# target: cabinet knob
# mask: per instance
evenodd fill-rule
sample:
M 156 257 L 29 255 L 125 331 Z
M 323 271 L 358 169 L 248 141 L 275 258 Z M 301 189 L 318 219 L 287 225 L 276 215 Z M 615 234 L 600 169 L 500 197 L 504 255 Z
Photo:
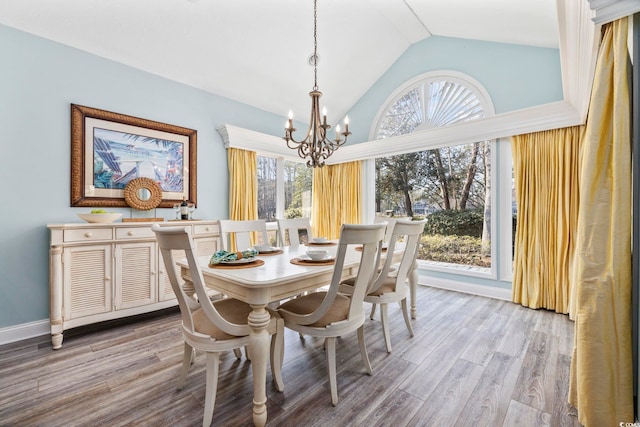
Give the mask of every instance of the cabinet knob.
M 210 231 L 209 227 L 207 227 L 206 226 L 205 231 L 209 232 L 207 231 Z
M 129 236 L 133 236 L 134 234 L 134 232 L 132 231 L 128 231 L 127 235 Z
M 91 238 L 93 234 L 90 232 L 86 232 L 84 235 L 85 237 L 90 238 Z

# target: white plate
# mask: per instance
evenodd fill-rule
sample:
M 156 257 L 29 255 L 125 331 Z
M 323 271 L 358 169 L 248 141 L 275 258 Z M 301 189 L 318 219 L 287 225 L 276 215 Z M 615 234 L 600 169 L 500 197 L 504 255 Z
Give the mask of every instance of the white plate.
M 332 256 L 328 255 L 325 257 L 321 259 L 313 259 L 309 257 L 309 256 L 305 254 L 306 255 L 300 255 L 298 258 L 303 261 L 308 262 L 323 262 L 330 261 L 334 259 Z
M 242 258 L 237 260 L 227 261 L 221 261 L 220 264 L 244 264 L 252 262 L 256 260 L 255 256 L 251 258 Z
M 260 253 L 266 254 L 276 252 L 280 250 L 280 248 L 276 247 L 271 247 L 271 248 L 264 250 L 266 249 L 258 250 L 259 254 Z

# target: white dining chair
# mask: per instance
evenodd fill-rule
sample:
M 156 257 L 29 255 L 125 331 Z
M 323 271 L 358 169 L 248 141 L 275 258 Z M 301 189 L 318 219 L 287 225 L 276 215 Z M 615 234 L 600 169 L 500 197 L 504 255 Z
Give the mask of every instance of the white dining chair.
M 420 238 L 423 232 L 426 221 L 397 220 L 393 226 L 390 239 L 387 245 L 387 255 L 383 267 L 378 276 L 367 291 L 364 301 L 380 306 L 382 326 L 387 352 L 392 352 L 388 315 L 388 304 L 396 302 L 400 303 L 406 326 L 411 337 L 414 336 L 407 305 L 407 294 L 409 289 L 407 284 L 408 276 L 414 268 L 420 244 Z M 402 238 L 404 247 L 400 263 L 392 272 L 392 255 L 395 250 L 396 245 Z M 353 278 L 341 282 L 340 292 L 350 295 L 354 293 L 355 285 Z M 373 319 L 373 310 L 371 316 Z
M 386 222 L 387 226 L 385 234 L 385 243 L 388 243 L 391 238 L 393 228 L 396 222 L 400 220 L 409 220 L 412 218 L 406 217 L 394 217 L 374 216 L 374 223 L 379 223 Z
M 307 216 L 302 218 L 284 219 L 277 219 L 279 240 L 280 245 L 285 246 L 288 241 L 290 246 L 293 248 L 297 247 L 302 243 L 309 242 L 312 238 L 312 234 L 310 220 Z M 300 235 L 300 230 L 306 230 L 306 239 L 301 242 Z
M 252 309 L 247 303 L 231 298 L 225 298 L 212 302 L 208 297 L 203 277 L 194 252 L 192 239 L 185 227 L 163 227 L 155 224 L 151 227 L 155 234 L 171 285 L 177 299 L 182 319 L 182 334 L 184 341 L 184 350 L 182 366 L 177 386 L 178 390 L 182 389 L 189 369 L 193 361 L 195 351 L 206 351 L 206 381 L 203 426 L 209 426 L 212 422 L 216 396 L 219 366 L 219 354 L 225 351 L 236 350 L 248 346 L 250 329 L 247 321 Z M 274 383 L 278 391 L 283 391 L 284 386 L 281 374 L 284 346 L 284 321 L 276 312 L 270 311 L 271 317 L 268 330 L 272 337 L 271 348 L 271 367 Z M 183 250 L 188 264 L 196 298 L 187 295 L 173 267 L 175 264 L 172 251 Z
M 371 374 L 371 367 L 364 343 L 364 321 L 363 298 L 374 277 L 382 248 L 385 228 L 385 224 L 361 225 L 342 225 L 331 283 L 326 291 L 315 292 L 289 300 L 277 308 L 284 319 L 286 327 L 305 335 L 324 338 L 332 404 L 337 406 L 338 400 L 336 373 L 336 338 L 357 330 L 361 354 L 367 373 Z M 363 245 L 357 274 L 354 280 L 353 293 L 348 297 L 338 292 L 343 271 L 345 255 L 349 245 Z
M 269 241 L 266 224 L 266 220 L 219 220 L 222 244 L 223 249 L 227 251 L 240 251 L 245 250 L 253 246 L 253 244 L 261 244 L 268 245 Z M 253 238 L 258 240 L 252 240 L 252 233 L 258 234 Z

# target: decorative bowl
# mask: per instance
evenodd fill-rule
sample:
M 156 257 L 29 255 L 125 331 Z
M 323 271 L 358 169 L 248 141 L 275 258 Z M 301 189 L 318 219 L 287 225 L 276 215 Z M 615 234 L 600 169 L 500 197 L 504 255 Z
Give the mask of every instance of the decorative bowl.
M 80 213 L 76 215 L 83 220 L 89 223 L 112 223 L 118 219 L 123 215 L 120 213 Z
M 322 260 L 328 257 L 329 256 L 329 252 L 325 250 L 308 250 L 307 252 L 306 250 L 306 255 L 312 260 L 317 261 Z

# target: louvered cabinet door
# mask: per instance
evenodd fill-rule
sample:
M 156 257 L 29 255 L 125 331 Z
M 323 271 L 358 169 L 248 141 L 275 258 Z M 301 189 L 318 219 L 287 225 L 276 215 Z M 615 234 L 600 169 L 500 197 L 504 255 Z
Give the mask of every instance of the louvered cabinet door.
M 166 272 L 164 261 L 160 252 L 158 254 L 159 272 L 159 276 L 158 280 L 159 284 L 159 300 L 162 301 L 173 299 L 176 297 L 172 289 L 169 277 Z M 177 260 L 183 258 L 185 258 L 185 254 L 183 250 L 171 250 L 173 260 Z M 176 265 L 174 268 L 179 281 L 182 282 L 182 279 L 180 275 L 180 268 Z
M 112 258 L 111 245 L 86 246 L 65 248 L 63 254 L 63 274 L 64 292 L 63 307 L 64 319 L 68 320 L 90 315 L 108 312 L 112 310 Z
M 156 265 L 157 251 L 155 242 L 142 242 L 140 243 L 130 243 L 116 244 L 114 257 L 115 267 L 115 310 L 141 306 L 157 302 L 157 270 Z

